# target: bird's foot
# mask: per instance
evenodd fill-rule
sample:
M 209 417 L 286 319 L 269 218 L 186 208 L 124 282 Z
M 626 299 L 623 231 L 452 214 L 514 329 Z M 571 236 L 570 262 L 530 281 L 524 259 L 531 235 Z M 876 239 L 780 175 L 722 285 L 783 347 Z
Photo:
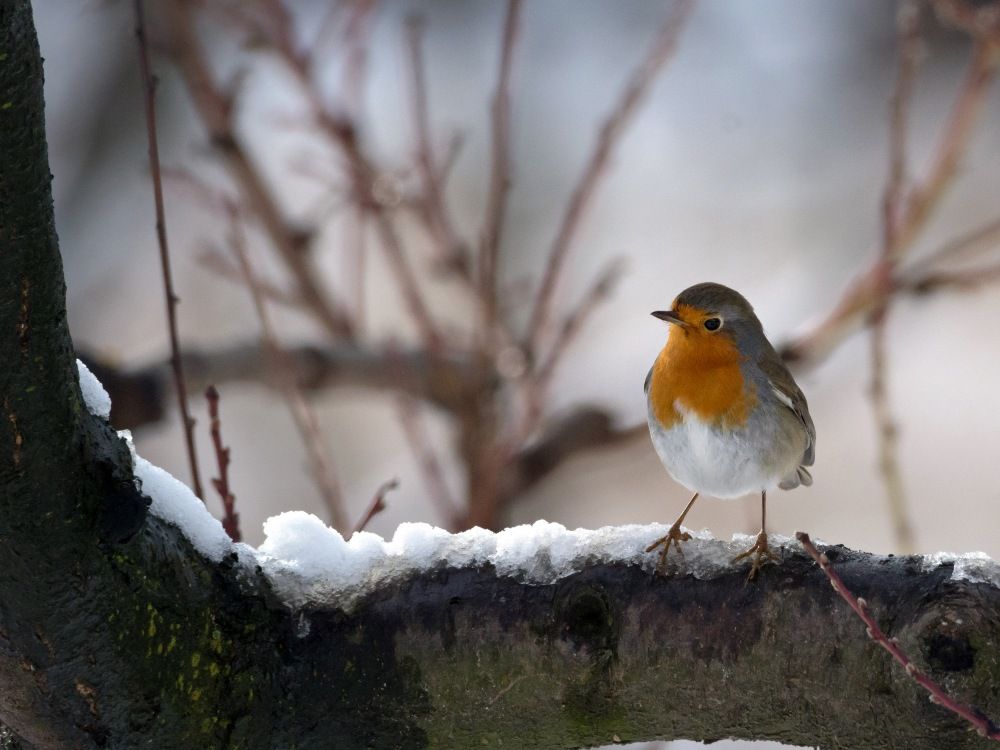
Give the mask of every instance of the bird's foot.
M 749 548 L 732 559 L 734 564 L 748 557 L 753 556 L 750 569 L 747 576 L 747 582 L 753 581 L 756 577 L 758 572 L 765 563 L 769 562 L 778 562 L 780 559 L 779 555 L 772 551 L 769 546 L 767 536 L 765 532 L 761 531 L 758 535 L 754 544 Z
M 679 522 L 674 524 L 664 536 L 656 540 L 645 549 L 645 552 L 651 552 L 662 546 L 656 568 L 657 573 L 661 575 L 665 572 L 667 556 L 672 543 L 679 553 L 683 555 L 680 545 L 681 542 L 685 542 L 691 539 L 691 535 L 687 531 L 682 531 Z

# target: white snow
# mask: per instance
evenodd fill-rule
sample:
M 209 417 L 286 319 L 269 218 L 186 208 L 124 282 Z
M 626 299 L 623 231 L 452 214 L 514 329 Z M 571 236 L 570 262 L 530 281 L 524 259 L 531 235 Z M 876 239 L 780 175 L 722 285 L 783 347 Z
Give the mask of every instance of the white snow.
M 270 518 L 264 523 L 265 541 L 258 550 L 257 560 L 281 597 L 293 607 L 320 600 L 348 608 L 368 591 L 419 572 L 447 568 L 492 565 L 498 574 L 532 584 L 549 584 L 591 565 L 605 563 L 636 565 L 652 571 L 657 561 L 656 553 L 645 553 L 645 547 L 668 530 L 666 525 L 635 525 L 569 530 L 560 524 L 540 521 L 494 533 L 477 527 L 454 535 L 424 523 L 401 523 L 390 541 L 368 532 L 354 533 L 348 541 L 313 515 L 300 511 L 291 511 Z M 705 579 L 731 571 L 731 558 L 752 544 L 755 537 L 736 535 L 730 543 L 718 541 L 705 531 L 693 534 L 694 538 L 683 546 L 683 556 L 672 552 L 670 570 L 676 574 L 689 574 Z M 769 538 L 775 547 L 793 543 L 790 538 L 773 535 Z
M 926 573 L 943 564 L 950 563 L 954 565 L 950 580 L 962 580 L 978 583 L 988 583 L 1000 588 L 1000 563 L 993 560 L 983 552 L 977 551 L 961 554 L 942 552 L 928 554 L 923 557 L 922 568 Z
M 100 382 L 92 373 L 83 362 L 78 359 L 77 363 L 81 393 L 85 404 L 90 413 L 105 420 L 109 419 L 111 408 L 111 401 L 110 397 Z
M 151 498 L 150 511 L 159 518 L 178 527 L 199 551 L 208 558 L 218 563 L 226 553 L 233 551 L 234 546 L 219 520 L 210 514 L 204 504 L 189 487 L 166 471 L 144 459 L 136 453 L 131 434 L 128 430 L 122 430 L 117 434 L 126 440 L 132 456 L 134 476 L 141 482 L 141 491 Z
M 202 554 L 215 562 L 234 551 L 246 571 L 259 566 L 288 606 L 298 608 L 310 602 L 349 609 L 369 592 L 392 581 L 401 580 L 423 571 L 491 565 L 498 575 L 533 584 L 550 584 L 594 564 L 637 565 L 650 572 L 656 566 L 657 554 L 644 552 L 647 546 L 669 530 L 662 524 L 614 526 L 573 530 L 543 520 L 494 533 L 477 527 L 454 535 L 424 523 L 401 523 L 390 541 L 369 532 L 354 533 L 348 540 L 315 516 L 302 511 L 289 511 L 270 518 L 264 524 L 265 540 L 257 550 L 245 544 L 233 544 L 220 523 L 186 485 L 136 454 L 129 431 L 119 431 L 130 447 L 135 474 L 152 500 L 151 513 L 179 528 Z M 695 532 L 679 553 L 672 549 L 669 566 L 672 575 L 692 575 L 702 580 L 731 572 L 733 557 L 753 544 L 754 536 L 736 535 L 728 542 L 714 539 L 707 531 Z M 1000 565 L 979 552 L 960 555 L 939 553 L 923 556 L 923 570 L 930 571 L 944 564 L 953 564 L 952 579 L 988 583 L 1000 587 Z M 80 364 L 81 388 L 90 411 L 106 418 L 111 402 L 95 377 Z M 770 534 L 772 548 L 799 546 L 792 538 Z M 302 621 L 300 631 L 308 633 L 308 622 Z

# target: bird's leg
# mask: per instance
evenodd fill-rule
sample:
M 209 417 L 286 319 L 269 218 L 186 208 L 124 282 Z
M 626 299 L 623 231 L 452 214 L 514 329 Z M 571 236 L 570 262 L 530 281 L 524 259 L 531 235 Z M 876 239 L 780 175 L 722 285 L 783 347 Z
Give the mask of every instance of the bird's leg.
M 779 557 L 769 548 L 766 530 L 766 490 L 761 494 L 762 512 L 761 529 L 754 544 L 750 548 L 736 556 L 733 560 L 733 564 L 753 554 L 751 567 L 747 577 L 747 581 L 753 581 L 761 567 L 768 561 L 778 561 Z
M 680 553 L 680 543 L 689 540 L 692 536 L 687 532 L 681 532 L 681 525 L 699 495 L 695 493 L 683 511 L 665 535 L 648 546 L 645 551 L 650 552 L 662 546 L 657 565 L 657 573 L 664 573 L 667 555 L 672 542 Z

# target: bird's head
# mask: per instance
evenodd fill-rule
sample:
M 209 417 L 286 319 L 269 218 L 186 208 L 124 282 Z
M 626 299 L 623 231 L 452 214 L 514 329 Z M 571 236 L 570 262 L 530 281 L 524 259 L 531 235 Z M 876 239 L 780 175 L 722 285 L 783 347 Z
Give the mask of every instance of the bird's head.
M 743 355 L 755 354 L 762 342 L 766 342 L 761 325 L 748 301 L 736 291 L 720 284 L 706 282 L 689 287 L 677 296 L 668 310 L 654 311 L 651 315 L 670 324 L 682 334 L 687 346 L 719 348 L 736 346 Z

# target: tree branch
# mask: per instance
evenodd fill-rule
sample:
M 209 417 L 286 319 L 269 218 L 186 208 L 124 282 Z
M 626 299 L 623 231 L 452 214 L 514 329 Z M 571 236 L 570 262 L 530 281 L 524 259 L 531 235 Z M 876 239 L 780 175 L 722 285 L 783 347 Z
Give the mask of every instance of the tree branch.
M 422 350 L 390 351 L 344 343 L 333 347 L 298 346 L 285 349 L 285 365 L 294 375 L 298 387 L 305 391 L 344 387 L 382 389 L 413 396 L 445 410 L 461 410 L 466 388 L 494 377 L 486 366 L 458 356 L 429 356 Z M 111 421 L 117 427 L 130 429 L 158 421 L 165 409 L 170 375 L 168 362 L 160 361 L 135 369 L 117 368 L 86 351 L 81 356 L 112 397 L 113 409 Z M 181 354 L 189 386 L 193 390 L 203 389 L 212 384 L 257 383 L 276 388 L 281 387 L 268 363 L 265 347 L 256 341 L 208 351 L 190 350 Z

